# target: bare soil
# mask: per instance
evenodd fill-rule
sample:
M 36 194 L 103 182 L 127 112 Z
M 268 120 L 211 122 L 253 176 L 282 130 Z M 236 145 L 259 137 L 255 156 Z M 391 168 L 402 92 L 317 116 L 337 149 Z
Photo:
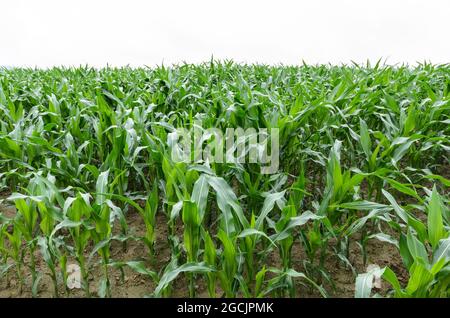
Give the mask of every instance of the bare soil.
M 155 245 L 156 262 L 150 262 L 147 247 L 139 240 L 128 240 L 126 250 L 121 242 L 113 241 L 111 245 L 111 259 L 125 261 L 140 260 L 144 261 L 149 269 L 160 272 L 170 260 L 170 248 L 168 240 L 168 229 L 164 215 L 159 214 L 157 220 L 156 247 Z M 112 297 L 123 298 L 132 298 L 149 296 L 156 286 L 150 278 L 137 273 L 124 266 L 124 279 L 122 280 L 121 270 L 114 268 L 109 269 Z M 329 253 L 326 259 L 325 266 L 335 285 L 335 290 L 325 283 L 330 297 L 354 297 L 354 291 L 355 277 L 351 269 L 347 266 L 333 253 Z M 403 268 L 401 258 L 396 248 L 391 244 L 372 239 L 367 244 L 368 264 L 376 264 L 381 267 L 388 266 L 396 272 L 401 282 L 407 281 L 407 274 Z M 25 258 L 25 284 L 21 293 L 19 289 L 19 285 L 14 271 L 10 271 L 8 278 L 4 277 L 0 279 L 0 298 L 19 297 L 32 297 L 31 288 L 31 274 L 27 267 L 31 263 L 28 254 Z M 37 250 L 36 255 L 36 268 L 42 275 L 40 282 L 37 297 L 54 297 L 54 289 L 49 269 Z M 353 237 L 350 244 L 349 260 L 354 266 L 357 273 L 364 273 L 366 269 L 363 263 L 360 249 L 356 242 L 359 237 Z M 130 233 L 136 237 L 143 236 L 145 232 L 145 227 L 138 212 L 130 211 L 126 216 Z M 99 259 L 93 259 L 90 268 L 90 291 L 92 296 L 97 296 L 97 287 L 103 275 Z M 297 241 L 294 246 L 292 253 L 293 259 L 293 266 L 297 271 L 304 272 L 304 262 L 307 257 L 301 246 L 301 242 Z M 188 284 L 184 276 L 180 275 L 173 283 L 172 292 L 172 297 L 189 297 Z M 321 297 L 317 290 L 298 284 L 297 297 Z M 72 289 L 68 295 L 61 281 L 58 287 L 61 297 L 85 297 L 83 289 Z M 197 292 L 197 297 L 208 297 L 205 280 L 199 275 L 196 286 Z M 14 217 L 16 208 L 0 203 L 0 211 L 8 218 Z M 275 266 L 282 264 L 277 251 L 273 251 L 267 258 L 268 265 Z M 383 282 L 382 290 L 376 291 L 383 294 L 389 286 Z M 176 231 L 182 238 L 182 228 L 179 224 Z M 218 285 L 217 296 L 222 296 Z M 73 259 L 67 263 L 76 263 Z

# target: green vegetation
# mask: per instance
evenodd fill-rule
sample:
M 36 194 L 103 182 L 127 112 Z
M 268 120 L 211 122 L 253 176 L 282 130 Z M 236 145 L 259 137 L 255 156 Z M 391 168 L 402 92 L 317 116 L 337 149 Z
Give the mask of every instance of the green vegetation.
M 339 259 L 340 268 L 352 271 L 356 297 L 382 296 L 395 297 L 450 297 L 450 211 L 448 207 L 450 179 L 450 65 L 420 65 L 416 67 L 366 66 L 297 66 L 238 65 L 231 62 L 212 62 L 199 65 L 185 65 L 152 69 L 110 68 L 98 70 L 85 67 L 42 70 L 22 69 L 0 69 L 0 197 L 0 282 L 6 287 L 11 280 L 18 282 L 14 288 L 31 290 L 34 297 L 40 293 L 42 274 L 36 268 L 37 258 L 45 263 L 52 281 L 55 296 L 69 296 L 66 267 L 69 261 L 80 266 L 83 290 L 86 296 L 111 297 L 111 271 L 127 267 L 153 283 L 148 296 L 172 296 L 174 281 L 183 280 L 188 287 L 186 296 L 198 297 L 198 285 L 203 284 L 209 297 L 302 297 L 305 292 L 317 296 L 338 296 L 333 276 L 326 264 L 331 257 Z M 261 174 L 259 165 L 252 163 L 183 163 L 171 161 L 170 134 L 178 127 L 191 128 L 199 120 L 204 128 L 279 128 L 280 148 L 280 166 L 277 174 Z M 366 266 L 370 263 L 369 249 L 372 241 L 391 245 L 399 252 L 391 258 L 401 257 L 402 268 L 379 264 L 380 268 L 367 272 L 356 269 L 355 256 Z M 148 257 L 141 259 L 117 259 L 112 247 L 127 249 L 129 242 L 138 242 Z M 127 220 L 136 213 L 141 219 L 144 231 L 138 236 Z M 93 287 L 90 283 L 93 265 L 101 268 L 101 280 Z M 373 291 L 373 276 L 380 276 L 388 287 Z M 170 251 L 168 260 L 161 259 L 158 247 L 163 241 Z M 8 205 L 15 206 L 15 214 L 6 214 L 1 207 Z M 351 242 L 357 242 L 360 252 L 352 257 Z

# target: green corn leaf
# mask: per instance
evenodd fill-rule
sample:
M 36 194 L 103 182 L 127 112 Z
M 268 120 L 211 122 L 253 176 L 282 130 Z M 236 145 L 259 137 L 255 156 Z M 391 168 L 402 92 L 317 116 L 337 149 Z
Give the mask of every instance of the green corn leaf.
M 434 186 L 429 204 L 427 208 L 428 212 L 428 230 L 429 240 L 433 248 L 437 248 L 436 247 L 438 243 L 441 239 L 445 238 L 445 235 L 442 215 L 443 215 L 442 207 L 440 198 L 435 186 Z
M 157 282 L 158 280 L 158 274 L 153 271 L 147 269 L 144 262 L 142 261 L 130 261 L 126 262 L 112 262 L 107 265 L 109 266 L 119 268 L 126 266 L 130 267 L 133 270 L 138 273 L 149 277 L 155 281 Z
M 360 140 L 361 146 L 366 156 L 366 158 L 370 158 L 371 154 L 371 141 L 368 128 L 366 123 L 361 117 L 360 122 Z
M 199 210 L 200 218 L 202 221 L 203 219 L 205 214 L 208 196 L 209 189 L 209 185 L 207 177 L 205 175 L 201 175 L 197 181 L 195 182 L 194 187 L 191 198 L 197 205 Z
M 278 205 L 281 210 L 284 206 L 285 202 L 284 196 L 286 191 L 284 189 L 284 191 L 273 193 L 268 194 L 265 199 L 264 202 L 262 209 L 256 221 L 255 228 L 259 230 L 261 230 L 264 220 L 267 216 L 273 209 L 276 203 Z
M 164 289 L 168 287 L 171 282 L 178 277 L 179 274 L 184 272 L 195 273 L 205 273 L 215 271 L 203 263 L 186 263 L 172 270 L 165 272 L 161 278 L 154 292 L 155 296 L 159 297 Z
M 96 192 L 98 193 L 96 196 L 96 204 L 102 207 L 106 199 L 106 195 L 104 194 L 108 192 L 108 180 L 109 170 L 108 170 L 101 173 L 100 174 L 97 180 L 96 185 Z
M 404 297 L 405 295 L 400 284 L 396 275 L 390 268 L 385 268 L 383 273 L 382 276 L 383 278 L 391 284 L 395 291 L 397 297 Z
M 367 210 L 380 209 L 384 209 L 388 207 L 387 205 L 377 203 L 364 200 L 360 201 L 350 202 L 347 203 L 339 204 L 338 207 L 346 209 L 359 210 Z
M 415 260 L 420 259 L 425 262 L 429 261 L 428 260 L 428 254 L 425 247 L 423 243 L 418 240 L 412 233 L 411 231 L 408 231 L 407 238 L 407 244 L 409 251 L 414 259 Z
M 421 292 L 426 289 L 433 279 L 434 275 L 427 269 L 423 261 L 419 259 L 414 262 L 410 269 L 411 276 L 405 289 L 407 293 L 411 295 L 417 292 L 419 297 L 422 296 Z
M 434 253 L 433 254 L 433 260 L 432 265 L 436 264 L 439 260 L 444 259 L 446 260 L 444 261 L 450 261 L 450 238 L 446 238 L 439 241 L 439 243 Z

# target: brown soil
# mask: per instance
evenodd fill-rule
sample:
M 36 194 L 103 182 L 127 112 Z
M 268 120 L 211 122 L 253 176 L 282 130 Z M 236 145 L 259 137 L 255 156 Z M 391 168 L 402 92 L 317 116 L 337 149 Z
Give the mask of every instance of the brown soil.
M 167 240 L 168 232 L 165 216 L 160 214 L 157 219 L 157 237 L 155 249 L 156 257 L 156 264 L 149 261 L 148 248 L 140 241 L 129 240 L 125 251 L 121 242 L 113 241 L 111 245 L 111 259 L 121 261 L 142 260 L 146 263 L 146 267 L 159 273 L 170 260 L 170 246 Z M 110 268 L 110 276 L 112 297 L 142 297 L 149 296 L 156 286 L 150 278 L 139 274 L 126 267 L 124 269 L 125 275 L 122 282 L 120 269 Z M 325 284 L 330 297 L 353 297 L 354 293 L 355 276 L 349 268 L 333 253 L 329 253 L 326 259 L 325 266 L 335 285 L 335 290 Z M 376 264 L 381 267 L 389 266 L 397 273 L 401 282 L 407 279 L 398 250 L 390 244 L 373 239 L 368 242 L 367 247 L 368 259 L 367 264 Z M 27 267 L 29 263 L 29 256 L 26 256 L 24 270 L 26 276 L 24 290 L 19 293 L 19 285 L 14 271 L 10 271 L 8 281 L 4 276 L 0 281 L 0 298 L 11 297 L 31 297 L 31 275 Z M 53 284 L 49 275 L 50 271 L 38 252 L 36 252 L 36 267 L 42 276 L 39 286 L 38 297 L 53 297 Z M 357 237 L 353 237 L 350 246 L 349 259 L 358 274 L 367 270 L 363 265 L 361 252 L 357 243 Z M 131 211 L 126 216 L 130 234 L 138 237 L 144 235 L 145 227 L 138 213 Z M 99 259 L 93 259 L 90 269 L 90 287 L 91 295 L 96 296 L 98 283 L 103 276 L 102 268 L 99 264 Z M 304 272 L 303 262 L 308 258 L 302 249 L 300 241 L 296 241 L 292 252 L 293 260 L 293 267 L 300 272 Z M 173 283 L 172 290 L 172 297 L 188 297 L 188 283 L 184 276 L 180 275 Z M 321 297 L 317 290 L 298 284 L 297 297 Z M 197 292 L 197 297 L 209 297 L 204 279 L 199 275 L 196 286 Z M 71 290 L 70 294 L 66 294 L 61 282 L 58 287 L 61 297 L 84 297 L 84 292 L 80 289 Z M 15 208 L 2 203 L 0 207 L 0 212 L 9 218 L 14 216 Z M 281 265 L 277 251 L 273 251 L 267 258 L 268 265 L 273 266 Z M 182 226 L 177 224 L 176 231 L 182 237 Z M 383 282 L 383 289 L 377 292 L 383 294 L 388 286 Z M 217 296 L 222 296 L 218 286 Z M 72 259 L 67 263 L 76 263 Z

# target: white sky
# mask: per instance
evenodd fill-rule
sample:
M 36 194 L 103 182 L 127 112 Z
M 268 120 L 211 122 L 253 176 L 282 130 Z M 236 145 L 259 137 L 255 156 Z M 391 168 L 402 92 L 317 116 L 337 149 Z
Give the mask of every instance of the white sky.
M 303 60 L 309 63 L 348 63 L 352 60 L 359 62 L 384 58 L 390 64 L 401 62 L 413 64 L 425 60 L 435 63 L 450 63 L 450 0 L 314 0 L 306 1 L 272 0 L 160 0 L 156 1 L 132 0 L 0 0 L 0 66 L 35 66 L 74 65 L 87 64 L 100 67 L 108 63 L 115 66 L 126 65 L 138 66 L 149 65 L 208 61 L 212 55 L 219 59 L 231 58 L 240 62 L 299 64 Z

